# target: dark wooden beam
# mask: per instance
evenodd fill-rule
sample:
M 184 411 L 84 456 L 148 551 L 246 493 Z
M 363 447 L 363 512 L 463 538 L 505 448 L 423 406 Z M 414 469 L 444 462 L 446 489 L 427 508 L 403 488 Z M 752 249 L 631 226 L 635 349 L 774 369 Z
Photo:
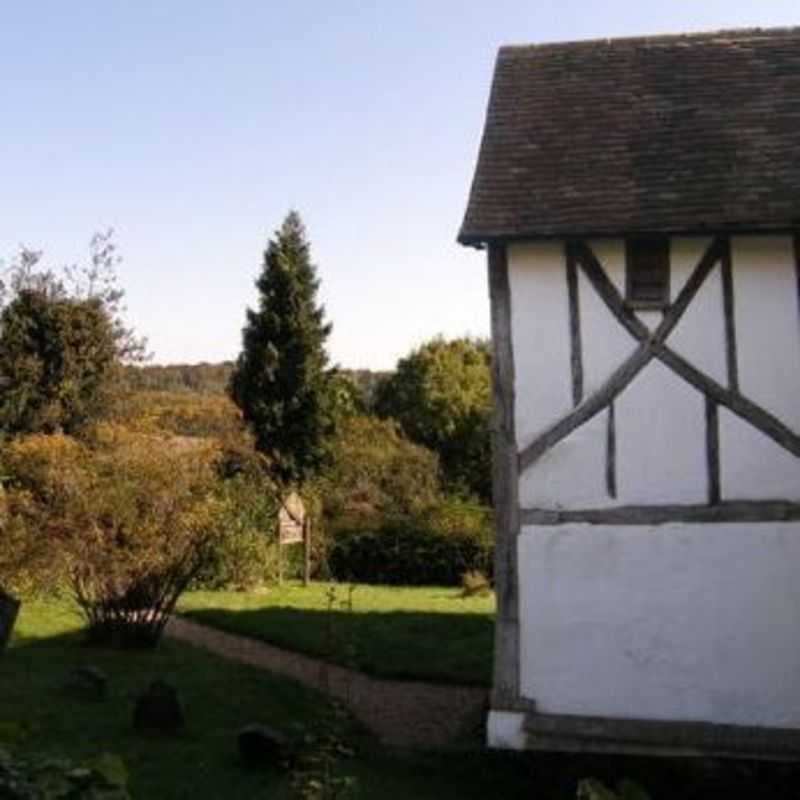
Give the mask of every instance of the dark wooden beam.
M 800 458 L 800 437 L 773 415 L 745 397 L 722 386 L 698 370 L 682 357 L 665 346 L 661 346 L 654 349 L 656 359 L 657 358 L 705 395 L 720 405 L 724 406 L 786 450 Z
M 730 241 L 726 240 L 721 262 L 721 271 L 723 294 L 723 307 L 724 315 L 728 388 L 734 391 L 739 391 L 738 364 L 735 318 L 733 277 L 732 273 Z
M 800 437 L 773 415 L 735 390 L 724 387 L 695 368 L 685 359 L 663 344 L 678 323 L 712 269 L 729 248 L 726 240 L 717 237 L 711 242 L 694 271 L 674 302 L 666 311 L 660 324 L 652 333 L 625 304 L 616 288 L 611 282 L 589 247 L 583 242 L 572 242 L 577 261 L 610 311 L 640 344 L 636 351 L 616 370 L 602 387 L 583 401 L 577 408 L 536 437 L 519 455 L 519 470 L 524 471 L 547 451 L 610 404 L 633 380 L 653 358 L 657 358 L 707 397 L 730 410 L 794 455 L 800 458 Z
M 493 346 L 493 381 L 494 413 L 492 429 L 493 485 L 496 542 L 495 551 L 495 579 L 497 595 L 497 615 L 495 627 L 494 672 L 492 707 L 497 708 L 511 707 L 520 702 L 519 581 L 517 546 L 519 530 L 518 469 L 515 418 L 515 381 L 512 333 L 512 301 L 508 272 L 507 253 L 504 245 L 491 245 L 488 254 L 488 272 L 491 306 L 491 326 Z
M 528 736 L 528 747 L 532 749 L 568 751 L 587 753 L 625 753 L 643 755 L 698 756 L 711 756 L 783 761 L 797 761 L 800 757 L 800 730 L 698 722 L 651 720 L 544 714 L 533 712 L 526 715 L 523 726 Z
M 692 275 L 674 303 L 667 309 L 661 322 L 653 334 L 625 304 L 620 294 L 608 277 L 594 254 L 585 242 L 575 241 L 570 243 L 570 247 L 586 276 L 611 312 L 640 344 L 636 351 L 613 373 L 604 386 L 584 400 L 573 412 L 560 420 L 542 433 L 519 453 L 519 470 L 524 471 L 547 451 L 610 404 L 630 383 L 655 356 L 655 347 L 663 342 L 678 322 L 720 256 L 721 252 L 721 240 L 715 239 L 706 250 Z
M 571 413 L 547 429 L 519 453 L 519 470 L 524 471 L 550 449 L 576 429 L 591 419 L 610 404 L 631 382 L 654 356 L 651 348 L 646 344 L 641 344 L 637 349 L 612 375 L 600 389 L 588 397 Z
M 547 526 L 580 523 L 589 523 L 599 525 L 657 525 L 674 522 L 693 523 L 749 522 L 779 522 L 800 520 L 800 503 L 786 500 L 768 501 L 728 501 L 713 505 L 669 505 L 647 506 L 622 506 L 610 508 L 564 510 L 535 508 L 519 510 L 521 525 L 534 525 Z
M 795 231 L 793 235 L 794 251 L 797 286 L 798 307 L 798 311 L 800 314 L 800 231 Z
M 708 497 L 709 504 L 716 505 L 720 503 L 720 469 L 719 446 L 719 429 L 718 404 L 706 396 L 706 441 Z
M 568 242 L 565 249 L 567 284 L 568 288 L 569 312 L 570 353 L 572 380 L 573 406 L 578 407 L 583 397 L 583 376 L 582 353 L 579 295 L 577 271 L 573 249 Z
M 616 443 L 615 414 L 614 403 L 610 402 L 608 409 L 606 447 L 606 486 L 609 497 L 613 498 L 617 498 L 616 456 Z

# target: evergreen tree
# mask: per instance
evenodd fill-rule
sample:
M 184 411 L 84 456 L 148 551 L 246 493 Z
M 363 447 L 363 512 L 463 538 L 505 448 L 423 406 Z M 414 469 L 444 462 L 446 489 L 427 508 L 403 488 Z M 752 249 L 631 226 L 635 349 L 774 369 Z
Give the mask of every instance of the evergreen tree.
M 248 309 L 243 335 L 243 348 L 231 377 L 230 393 L 255 435 L 257 448 L 267 457 L 275 477 L 285 483 L 298 483 L 309 477 L 326 462 L 329 437 L 334 433 L 334 406 L 325 343 L 332 326 L 324 321 L 324 308 L 317 304 L 316 296 L 319 285 L 302 221 L 293 210 L 268 244 L 261 273 L 256 282 L 260 298 L 257 310 Z

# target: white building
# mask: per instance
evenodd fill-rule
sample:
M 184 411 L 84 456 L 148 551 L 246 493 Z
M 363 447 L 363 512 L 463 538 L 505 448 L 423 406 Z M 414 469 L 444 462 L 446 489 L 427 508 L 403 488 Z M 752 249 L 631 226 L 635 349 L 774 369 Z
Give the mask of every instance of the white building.
M 800 28 L 503 48 L 499 54 L 474 181 L 459 241 L 488 249 L 495 364 L 495 489 L 497 513 L 498 620 L 489 743 L 497 747 L 799 757 L 800 747 Z

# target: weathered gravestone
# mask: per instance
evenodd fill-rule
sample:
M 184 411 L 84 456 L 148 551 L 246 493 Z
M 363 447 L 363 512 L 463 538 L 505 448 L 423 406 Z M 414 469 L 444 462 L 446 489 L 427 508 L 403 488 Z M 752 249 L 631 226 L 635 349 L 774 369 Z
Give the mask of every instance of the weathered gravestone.
M 0 652 L 4 649 L 8 643 L 20 608 L 20 601 L 0 589 Z
M 77 699 L 95 702 L 100 702 L 106 700 L 108 679 L 104 671 L 92 666 L 83 666 L 71 671 L 63 687 L 64 692 Z
M 282 732 L 263 724 L 250 724 L 241 729 L 237 736 L 237 742 L 239 753 L 246 766 L 250 767 L 273 766 L 281 764 L 289 755 L 289 738 Z
M 142 695 L 137 699 L 134 711 L 134 727 L 138 730 L 147 732 L 168 733 L 174 733 L 183 727 L 184 719 L 183 712 L 177 691 L 172 685 L 160 679 L 152 682 Z

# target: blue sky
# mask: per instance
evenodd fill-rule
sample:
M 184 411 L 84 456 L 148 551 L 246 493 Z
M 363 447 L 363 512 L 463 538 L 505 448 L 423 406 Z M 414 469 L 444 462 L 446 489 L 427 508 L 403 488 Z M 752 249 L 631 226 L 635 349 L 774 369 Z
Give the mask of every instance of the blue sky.
M 266 242 L 289 208 L 297 208 L 305 220 L 322 282 L 321 297 L 335 326 L 329 346 L 334 360 L 347 367 L 389 368 L 412 347 L 438 333 L 485 335 L 489 327 L 483 255 L 455 244 L 474 164 L 497 46 L 504 43 L 536 42 L 737 27 L 800 24 L 798 0 L 687 0 L 624 2 L 563 0 L 559 2 L 414 0 L 282 2 L 239 0 L 73 0 L 0 0 L 0 258 L 8 259 L 21 243 L 43 250 L 54 265 L 81 259 L 92 232 L 113 225 L 124 261 L 119 271 L 128 296 L 129 321 L 150 340 L 156 363 L 214 361 L 237 355 L 245 306 L 256 301 L 253 284 Z

